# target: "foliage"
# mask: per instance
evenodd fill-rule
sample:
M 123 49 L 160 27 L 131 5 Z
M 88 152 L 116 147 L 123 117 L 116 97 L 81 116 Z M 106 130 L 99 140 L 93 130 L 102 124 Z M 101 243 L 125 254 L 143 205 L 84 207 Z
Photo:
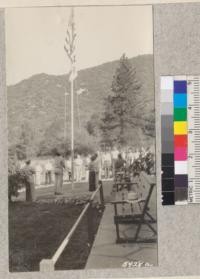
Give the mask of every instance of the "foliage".
M 18 197 L 19 193 L 18 194 L 19 189 L 20 189 L 26 185 L 26 179 L 27 177 L 22 174 L 21 171 L 17 171 L 16 173 L 10 174 L 9 174 L 8 178 L 9 192 L 8 190 L 9 201 L 13 200 L 12 199 L 12 196 Z
M 144 127 L 143 125 L 143 130 L 144 134 L 148 136 L 153 137 L 155 136 L 155 112 L 154 110 L 152 111 L 151 112 L 149 116 L 149 118 L 150 119 L 146 120 Z
M 39 152 L 36 154 L 39 156 L 53 155 L 55 154 L 55 150 L 60 152 L 62 154 L 67 156 L 70 155 L 71 151 L 71 144 L 70 133 L 67 133 L 67 137 L 65 142 L 63 134 L 63 128 L 61 124 L 58 120 L 55 120 L 48 128 L 45 132 L 44 135 L 44 140 L 41 141 L 39 147 Z M 80 130 L 76 129 L 75 132 L 75 136 L 74 149 L 75 153 L 78 152 L 76 153 L 87 155 L 85 154 L 93 153 L 96 147 L 95 140 L 93 136 L 88 134 L 89 133 L 85 130 Z
M 99 132 L 100 119 L 98 115 L 99 114 L 94 113 L 91 117 L 91 118 L 86 124 L 86 129 L 89 135 L 96 136 L 98 136 Z
M 26 149 L 27 149 L 26 145 L 19 143 L 17 144 L 16 145 L 16 154 L 19 159 L 22 160 L 27 158 L 27 154 Z
M 140 154 L 139 158 L 135 160 L 134 161 L 130 168 L 134 174 L 137 174 L 143 171 L 150 175 L 151 174 L 154 172 L 155 166 L 155 160 L 154 155 L 153 153 L 149 151 L 144 155 Z
M 140 88 L 140 85 L 136 77 L 136 72 L 127 57 L 123 54 L 119 61 L 119 65 L 114 75 L 111 88 L 112 88 L 112 93 L 106 98 L 105 111 L 102 120 L 101 131 L 102 129 L 103 140 L 106 142 L 112 142 L 113 140 L 117 141 L 121 145 L 127 144 L 127 133 L 132 127 L 132 120 L 135 102 L 135 100 Z
M 11 201 L 12 197 L 13 196 L 17 197 L 18 195 L 18 190 L 22 188 L 26 183 L 27 181 L 27 177 L 23 170 L 20 170 L 17 160 L 16 149 L 13 147 L 9 149 L 8 156 L 8 188 L 9 186 L 8 193 L 9 201 Z
M 37 147 L 32 144 L 35 140 L 34 139 L 34 132 L 32 128 L 31 127 L 31 123 L 26 121 L 23 122 L 20 128 L 20 133 L 18 141 L 15 146 L 15 151 L 17 156 L 19 160 L 25 159 L 32 156 L 36 154 L 36 149 Z

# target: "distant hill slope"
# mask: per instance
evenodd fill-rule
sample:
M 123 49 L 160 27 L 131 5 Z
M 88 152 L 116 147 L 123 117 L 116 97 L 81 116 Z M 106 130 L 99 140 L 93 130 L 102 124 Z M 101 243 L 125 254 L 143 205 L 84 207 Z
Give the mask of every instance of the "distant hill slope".
M 54 130 L 52 133 L 52 137 L 59 134 L 63 137 L 64 121 L 64 92 L 70 92 L 69 88 L 68 75 L 63 75 L 59 76 L 43 74 L 38 74 L 7 88 L 8 102 L 9 143 L 13 144 L 17 143 L 20 135 L 21 127 L 24 122 L 28 123 L 34 132 L 34 144 L 38 144 L 41 140 L 45 139 L 45 131 L 54 123 L 58 123 L 54 126 Z M 94 67 L 79 71 L 77 80 L 75 85 L 77 89 L 84 87 L 88 89 L 88 94 L 83 93 L 79 97 L 79 107 L 81 123 L 80 130 L 85 132 L 85 127 L 86 123 L 94 113 L 101 115 L 104 108 L 104 98 L 110 93 L 112 80 L 114 74 L 119 61 L 113 61 Z M 153 55 L 142 55 L 130 59 L 131 63 L 135 67 L 138 79 L 142 85 L 140 92 L 140 102 L 138 103 L 139 111 L 142 115 L 148 117 L 149 113 L 154 109 L 154 93 L 153 70 Z M 70 128 L 70 95 L 67 98 L 67 124 Z M 76 116 L 75 123 L 76 128 L 78 129 L 77 112 L 77 100 L 75 97 L 75 112 Z

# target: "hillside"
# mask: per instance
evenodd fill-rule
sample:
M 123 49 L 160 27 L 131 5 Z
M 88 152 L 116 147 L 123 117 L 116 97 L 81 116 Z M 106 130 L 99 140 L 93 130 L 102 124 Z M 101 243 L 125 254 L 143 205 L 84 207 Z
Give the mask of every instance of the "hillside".
M 38 146 L 43 141 L 44 143 L 48 141 L 47 137 L 62 139 L 64 134 L 64 93 L 69 91 L 68 75 L 55 76 L 42 73 L 31 77 L 7 88 L 8 102 L 8 116 L 9 138 L 9 144 L 14 144 L 18 143 L 21 132 L 21 128 L 23 124 L 32 131 L 32 145 Z M 75 86 L 78 89 L 83 87 L 88 89 L 88 93 L 84 93 L 79 96 L 80 127 L 78 126 L 77 109 L 77 98 L 75 98 L 75 111 L 76 117 L 75 121 L 76 135 L 76 139 L 81 134 L 86 135 L 85 125 L 94 113 L 100 116 L 104 108 L 104 98 L 109 94 L 113 76 L 119 61 L 113 61 L 91 68 L 86 69 L 79 71 Z M 138 98 L 138 113 L 148 118 L 149 114 L 154 110 L 154 93 L 153 70 L 153 55 L 143 55 L 129 59 L 136 70 L 137 77 L 141 84 L 140 95 Z M 70 95 L 67 98 L 67 126 L 70 127 Z M 70 132 L 68 128 L 68 137 Z M 141 130 L 139 132 L 141 137 Z

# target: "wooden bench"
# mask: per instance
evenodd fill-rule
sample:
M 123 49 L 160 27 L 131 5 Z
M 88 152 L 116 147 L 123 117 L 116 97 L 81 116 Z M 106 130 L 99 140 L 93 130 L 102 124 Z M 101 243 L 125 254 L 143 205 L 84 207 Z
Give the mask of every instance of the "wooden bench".
M 150 213 L 149 204 L 151 196 L 155 187 L 155 181 L 148 178 L 148 176 L 142 173 L 138 182 L 139 183 L 135 183 L 135 188 L 131 199 L 127 198 L 127 199 L 122 198 L 121 200 L 115 200 L 111 202 L 114 206 L 114 223 L 116 227 L 116 234 L 117 236 L 116 243 L 121 243 L 130 242 L 128 243 L 137 242 L 146 242 L 144 243 L 152 242 L 156 242 L 156 238 L 147 238 L 139 239 L 139 235 L 141 230 L 142 225 L 147 225 L 156 237 L 157 232 L 152 225 L 154 223 L 155 225 L 156 221 Z M 136 224 L 136 231 L 133 237 L 126 238 L 122 238 L 120 235 L 119 225 L 125 225 L 128 224 Z M 130 205 L 130 214 L 119 214 L 118 206 Z M 136 214 L 133 209 L 134 204 L 138 206 L 140 212 Z M 128 198 L 131 194 L 131 191 L 128 196 Z

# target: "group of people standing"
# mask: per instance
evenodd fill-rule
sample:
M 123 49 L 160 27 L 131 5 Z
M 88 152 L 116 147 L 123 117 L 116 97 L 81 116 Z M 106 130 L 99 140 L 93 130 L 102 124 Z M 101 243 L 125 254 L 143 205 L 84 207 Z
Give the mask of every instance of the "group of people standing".
M 95 191 L 97 183 L 99 179 L 106 179 L 113 178 L 116 170 L 118 170 L 122 167 L 127 166 L 125 167 L 133 166 L 134 162 L 138 161 L 138 158 L 144 158 L 149 151 L 149 149 L 142 148 L 141 150 L 137 149 L 133 150 L 134 149 L 130 147 L 125 149 L 119 149 L 116 147 L 111 148 L 107 147 L 102 151 L 97 151 L 94 155 L 82 156 L 79 154 L 75 154 L 74 159 L 74 182 L 88 181 L 89 185 L 89 191 Z M 30 177 L 31 185 L 38 185 L 42 184 L 42 182 L 48 185 L 54 182 L 55 190 L 56 195 L 62 194 L 63 185 L 63 181 L 66 180 L 71 181 L 72 171 L 71 158 L 66 159 L 58 152 L 56 152 L 55 157 L 51 159 L 46 160 L 43 168 L 38 164 L 31 164 L 30 160 L 26 161 L 26 163 L 24 167 Z M 41 173 L 43 173 L 43 182 L 41 177 Z
M 63 178 L 63 173 L 66 168 L 65 161 L 63 157 L 62 157 L 60 153 L 56 153 L 54 164 L 55 182 L 55 194 L 57 195 L 62 194 Z M 89 187 L 89 191 L 94 191 L 98 182 L 99 178 L 99 165 L 98 154 L 96 153 L 91 156 L 90 161 L 87 166 L 89 177 L 88 176 Z M 77 158 L 76 156 L 75 160 Z M 81 168 L 80 171 L 81 173 Z
M 136 161 L 141 157 L 145 157 L 148 152 L 149 152 L 149 148 L 138 148 L 128 147 L 118 148 L 115 146 L 112 148 L 108 147 L 104 149 L 104 150 L 100 152 L 101 170 L 101 177 L 106 178 L 104 179 L 112 178 L 114 177 L 115 171 L 115 165 L 116 161 L 124 162 L 127 167 L 130 167 Z
M 47 182 L 51 183 L 52 179 L 52 171 L 54 175 L 54 180 L 55 192 L 54 190 L 55 195 L 59 195 L 63 194 L 63 175 L 66 170 L 69 172 L 71 170 L 67 170 L 67 165 L 65 164 L 65 160 L 63 156 L 58 152 L 57 153 L 56 151 L 54 160 L 53 165 L 49 163 L 49 167 L 50 168 L 46 169 L 45 176 Z M 21 173 L 23 173 L 23 176 L 27 178 L 25 179 L 26 195 L 26 200 L 29 201 L 34 201 L 35 199 L 35 190 L 36 172 L 38 171 L 37 167 L 34 168 L 31 161 L 29 159 L 25 161 L 25 165 L 21 168 Z M 98 177 L 99 171 L 99 163 L 97 159 L 99 155 L 95 154 L 91 156 L 90 161 L 88 165 L 89 191 L 94 191 L 96 188 L 99 176 Z

